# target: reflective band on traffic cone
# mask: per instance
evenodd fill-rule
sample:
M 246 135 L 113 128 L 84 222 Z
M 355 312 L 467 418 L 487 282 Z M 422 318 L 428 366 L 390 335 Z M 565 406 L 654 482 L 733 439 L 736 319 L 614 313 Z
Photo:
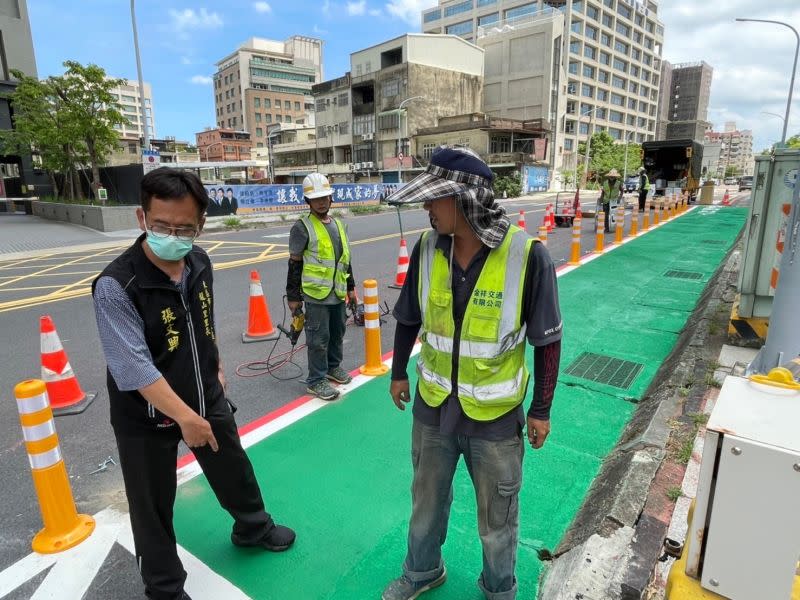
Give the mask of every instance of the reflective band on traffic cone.
M 779 278 L 781 260 L 785 245 L 786 232 L 788 224 L 788 220 L 791 209 L 791 204 L 783 204 L 776 238 L 776 251 L 771 271 L 769 296 L 774 296 L 777 286 Z
M 241 335 L 244 343 L 273 340 L 277 339 L 280 334 L 274 327 L 270 316 L 268 307 L 258 272 L 254 269 L 250 275 L 249 298 L 249 313 L 247 330 Z
M 358 369 L 363 375 L 376 376 L 388 372 L 389 367 L 381 362 L 381 343 L 380 326 L 379 303 L 377 285 L 377 281 L 373 279 L 363 281 L 364 289 L 364 322 L 366 363 Z
M 552 203 L 547 205 L 547 225 L 548 233 L 552 231 L 555 226 L 554 213 L 554 209 Z
M 82 413 L 96 397 L 97 393 L 84 393 L 73 371 L 65 351 L 62 345 L 51 316 L 44 315 L 40 319 L 41 371 L 41 375 L 46 385 L 53 412 L 56 416 Z
M 394 284 L 390 284 L 388 287 L 397 289 L 402 288 L 405 282 L 409 264 L 409 256 L 405 239 L 401 238 L 399 252 L 396 276 Z
M 61 453 L 45 382 L 41 380 L 34 379 L 20 382 L 14 389 L 22 431 L 44 527 L 32 539 L 32 549 L 39 553 L 55 553 L 74 547 L 89 536 L 95 528 L 95 520 L 90 516 L 77 513 L 66 468 Z
M 520 210 L 518 218 L 518 222 L 517 226 L 524 231 L 526 231 L 526 228 L 525 215 L 523 210 Z
M 621 204 L 617 207 L 616 212 L 615 239 L 614 244 L 621 244 L 623 240 L 624 234 L 624 228 L 625 210 L 624 205 Z
M 597 213 L 596 240 L 595 252 L 600 253 L 604 252 L 604 226 L 605 214 L 602 210 Z
M 580 265 L 581 249 L 581 224 L 582 220 L 579 218 L 575 218 L 573 222 L 572 234 L 571 255 L 569 263 L 571 265 Z
M 546 225 L 541 225 L 538 230 L 538 238 L 543 245 L 547 247 L 548 234 L 548 230 Z
M 629 233 L 629 237 L 636 237 L 638 234 L 638 227 L 639 217 L 638 212 L 636 208 L 634 208 L 631 213 L 631 221 Z
M 650 226 L 650 218 L 651 202 L 650 198 L 646 198 L 645 203 L 642 226 L 642 230 L 643 232 L 648 230 Z

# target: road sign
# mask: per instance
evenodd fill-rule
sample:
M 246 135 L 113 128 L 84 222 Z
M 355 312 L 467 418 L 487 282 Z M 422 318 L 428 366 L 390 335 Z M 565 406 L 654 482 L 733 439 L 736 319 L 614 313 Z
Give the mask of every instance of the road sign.
M 158 150 L 150 150 L 142 149 L 142 159 L 143 169 L 144 175 L 160 167 L 160 154 Z
M 98 190 L 98 199 L 102 201 L 106 201 L 108 198 L 107 190 L 103 187 L 99 187 Z

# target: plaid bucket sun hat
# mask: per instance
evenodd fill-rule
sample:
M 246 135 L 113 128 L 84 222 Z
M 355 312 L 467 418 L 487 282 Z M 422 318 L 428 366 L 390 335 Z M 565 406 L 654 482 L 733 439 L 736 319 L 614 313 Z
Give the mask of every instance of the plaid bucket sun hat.
M 427 202 L 449 197 L 455 197 L 463 215 L 481 241 L 492 249 L 498 247 L 504 238 L 510 226 L 510 222 L 502 206 L 495 202 L 492 184 L 494 174 L 478 154 L 467 148 L 454 148 L 442 146 L 434 151 L 425 172 L 416 177 L 388 198 L 387 202 L 392 205 L 401 205 Z

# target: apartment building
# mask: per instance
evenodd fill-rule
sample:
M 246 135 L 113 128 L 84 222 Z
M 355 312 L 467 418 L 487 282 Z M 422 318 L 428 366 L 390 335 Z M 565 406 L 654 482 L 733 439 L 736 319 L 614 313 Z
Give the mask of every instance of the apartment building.
M 201 161 L 208 162 L 223 162 L 247 160 L 251 159 L 251 149 L 253 145 L 250 132 L 223 128 L 209 128 L 195 134 L 197 150 Z
M 672 86 L 672 64 L 665 60 L 662 62 L 660 86 L 659 87 L 659 99 L 657 109 L 656 133 L 655 140 L 662 140 L 666 139 L 667 133 L 667 126 L 670 120 L 670 111 L 671 106 L 669 100 L 670 93 Z
M 355 170 L 370 174 L 378 170 L 383 181 L 389 183 L 397 182 L 399 176 L 406 180 L 424 168 L 420 151 L 413 138 L 420 129 L 435 127 L 443 117 L 480 112 L 483 90 L 484 50 L 455 35 L 407 34 L 350 54 L 351 70 L 352 158 Z
M 259 38 L 250 38 L 233 52 L 216 63 L 217 71 L 213 77 L 213 89 L 215 105 L 215 120 L 218 128 L 249 132 L 256 148 L 267 147 L 267 132 L 274 123 L 313 125 L 314 114 L 311 90 L 313 85 L 322 81 L 322 40 L 301 36 L 293 36 L 284 42 Z
M 270 157 L 271 174 L 274 182 L 282 184 L 302 183 L 304 177 L 312 172 L 320 170 L 317 163 L 317 143 L 315 126 L 298 124 L 290 125 L 283 124 L 279 129 L 276 125 L 271 132 Z
M 486 27 L 513 28 L 529 23 L 534 15 L 546 15 L 554 9 L 564 14 L 564 29 L 561 64 L 566 73 L 566 80 L 559 82 L 558 93 L 566 99 L 563 113 L 559 111 L 560 101 L 556 104 L 556 167 L 575 167 L 578 143 L 586 139 L 591 131 L 606 130 L 614 139 L 640 142 L 655 139 L 661 69 L 664 28 L 658 17 L 658 2 L 650 0 L 441 0 L 438 6 L 422 12 L 422 30 L 427 33 L 449 33 L 480 42 L 480 34 Z M 516 73 L 509 72 L 509 81 L 516 79 Z M 517 88 L 519 96 L 524 96 L 524 87 Z M 552 68 L 549 64 L 541 64 L 543 70 Z
M 350 72 L 341 77 L 314 85 L 312 91 L 315 102 L 315 113 L 317 162 L 321 171 L 334 178 L 349 175 L 352 162 L 352 115 L 351 111 L 352 97 Z
M 144 138 L 145 125 L 142 121 L 141 99 L 138 81 L 125 79 L 123 84 L 112 89 L 111 93 L 116 99 L 120 105 L 122 114 L 127 120 L 126 124 L 115 126 L 122 140 L 122 144 L 126 145 L 129 140 L 139 140 Z M 144 81 L 144 98 L 148 133 L 150 138 L 156 138 L 155 118 L 151 85 Z
M 712 125 L 707 121 L 711 86 L 713 74 L 713 68 L 705 62 L 697 62 L 672 65 L 669 92 L 663 102 L 668 121 L 665 139 L 690 139 L 703 142 L 706 130 Z
M 754 170 L 753 139 L 752 130 L 736 130 L 736 122 L 725 122 L 724 132 L 707 131 L 704 137 L 705 143 L 720 143 L 719 161 L 716 171 L 721 177 L 731 168 L 738 175 L 752 175 Z

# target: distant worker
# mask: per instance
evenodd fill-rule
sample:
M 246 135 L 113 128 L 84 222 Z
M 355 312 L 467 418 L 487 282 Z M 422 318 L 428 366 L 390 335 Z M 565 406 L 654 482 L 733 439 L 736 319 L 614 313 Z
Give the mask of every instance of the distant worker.
M 257 547 L 276 552 L 288 549 L 296 539 L 293 530 L 275 523 L 265 507 L 252 465 L 242 446 L 233 414 L 235 408 L 226 395 L 224 374 L 216 340 L 212 265 L 206 252 L 193 243 L 202 230 L 209 198 L 198 176 L 188 171 L 160 167 L 144 176 L 141 182 L 141 206 L 135 210 L 143 234 L 124 252 L 110 263 L 93 283 L 93 297 L 99 336 L 106 358 L 111 423 L 116 440 L 128 504 L 138 570 L 145 585 L 145 597 L 156 600 L 190 600 L 183 587 L 187 576 L 177 552 L 173 513 L 176 490 L 176 461 L 181 438 L 194 454 L 221 506 L 234 518 L 231 540 L 234 545 Z
M 413 250 L 406 279 L 394 311 L 396 326 L 390 393 L 395 406 L 403 411 L 412 397 L 406 370 L 418 334 L 422 344 L 416 367 L 418 379 L 413 399 L 411 439 L 413 475 L 412 508 L 402 575 L 388 584 L 381 600 L 411 600 L 445 582 L 447 574 L 442 554 L 453 495 L 453 476 L 462 455 L 474 488 L 483 558 L 478 584 L 487 600 L 513 600 L 517 593 L 516 562 L 519 527 L 519 495 L 526 438 L 532 449 L 542 448 L 550 431 L 550 410 L 558 374 L 562 329 L 555 269 L 546 247 L 512 224 L 492 192 L 493 172 L 472 149 L 441 147 L 434 151 L 425 172 L 401 188 L 389 201 L 399 204 L 423 203 L 433 229 L 425 232 Z M 533 346 L 532 359 L 526 352 L 527 345 Z M 533 383 L 528 379 L 533 366 Z M 529 408 L 523 405 L 532 396 Z
M 622 197 L 622 187 L 619 173 L 616 169 L 612 168 L 606 175 L 601 188 L 601 193 L 600 202 L 602 205 L 604 213 L 604 228 L 605 232 L 610 232 L 610 218 L 611 204 L 612 200 L 619 201 Z
M 355 302 L 355 286 L 350 259 L 350 249 L 345 224 L 329 215 L 333 190 L 327 178 L 319 173 L 311 173 L 303 179 L 303 194 L 311 212 L 297 221 L 290 231 L 286 295 L 290 311 L 293 315 L 305 305 L 305 330 L 308 358 L 307 391 L 323 400 L 333 400 L 339 396 L 339 392 L 328 383 L 348 384 L 352 379 L 349 373 L 340 367 L 343 357 L 343 340 L 346 322 L 345 301 Z
M 646 197 L 647 197 L 650 187 L 650 183 L 649 178 L 644 167 L 643 166 L 639 168 L 639 187 L 638 204 L 639 212 L 643 212 L 645 208 Z

